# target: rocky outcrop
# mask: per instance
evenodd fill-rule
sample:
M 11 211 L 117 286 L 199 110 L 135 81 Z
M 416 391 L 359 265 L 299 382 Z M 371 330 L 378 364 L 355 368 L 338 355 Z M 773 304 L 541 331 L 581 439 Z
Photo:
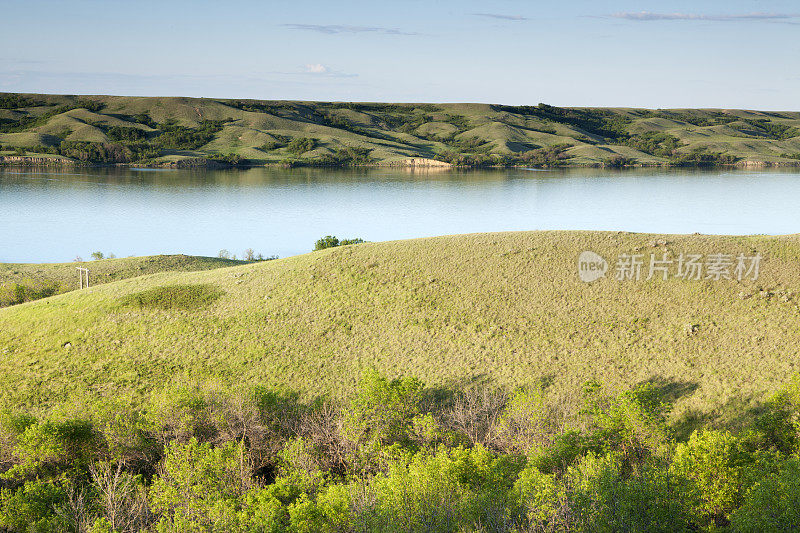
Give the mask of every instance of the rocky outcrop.
M 51 166 L 72 165 L 76 163 L 75 161 L 65 158 L 58 158 L 36 155 L 6 155 L 4 156 L 0 156 L 0 164 L 43 166 Z
M 450 168 L 453 166 L 449 163 L 428 158 L 410 158 L 399 163 L 399 166 L 410 167 L 438 168 Z

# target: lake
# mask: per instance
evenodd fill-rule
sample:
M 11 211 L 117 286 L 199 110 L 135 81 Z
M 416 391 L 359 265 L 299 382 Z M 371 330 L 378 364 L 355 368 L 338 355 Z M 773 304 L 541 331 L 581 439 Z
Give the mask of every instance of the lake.
M 244 249 L 284 257 L 310 251 L 318 238 L 327 234 L 377 241 L 474 232 L 557 229 L 616 230 L 665 233 L 776 234 L 800 233 L 800 170 L 714 171 L 649 169 L 624 171 L 585 169 L 542 171 L 523 170 L 415 171 L 380 169 L 330 170 L 326 169 L 166 170 L 86 168 L 63 171 L 5 168 L 0 171 L 0 262 L 65 262 L 96 250 L 121 256 L 172 253 L 215 256 L 223 248 L 240 257 Z

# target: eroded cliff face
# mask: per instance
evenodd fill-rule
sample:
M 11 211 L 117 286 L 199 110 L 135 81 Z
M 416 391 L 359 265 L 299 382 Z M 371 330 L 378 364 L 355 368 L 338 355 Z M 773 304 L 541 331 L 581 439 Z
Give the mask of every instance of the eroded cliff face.
M 451 168 L 452 166 L 450 163 L 433 159 L 427 158 L 411 158 L 406 160 L 399 163 L 398 166 L 413 167 L 422 167 L 445 168 Z

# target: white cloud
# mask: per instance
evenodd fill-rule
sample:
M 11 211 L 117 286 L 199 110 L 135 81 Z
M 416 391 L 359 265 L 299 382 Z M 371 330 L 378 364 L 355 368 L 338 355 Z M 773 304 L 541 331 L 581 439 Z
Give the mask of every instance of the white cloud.
M 487 18 L 491 18 L 503 20 L 514 21 L 525 21 L 530 19 L 521 15 L 510 15 L 494 13 L 473 13 L 474 16 L 478 16 Z
M 316 74 L 324 74 L 329 72 L 329 69 L 325 66 L 319 63 L 314 64 L 306 64 L 306 72 Z
M 419 35 L 415 32 L 408 32 L 393 28 L 374 26 L 335 25 L 337 24 L 322 25 L 313 24 L 281 24 L 281 26 L 294 30 L 311 31 L 326 34 L 340 34 L 377 33 L 391 35 L 400 35 L 404 36 Z
M 758 12 L 742 14 L 720 14 L 716 15 L 681 13 L 661 13 L 642 11 L 640 12 L 623 12 L 612 14 L 611 17 L 629 20 L 640 21 L 677 20 L 702 21 L 728 22 L 733 21 L 784 21 L 800 17 L 800 14 L 792 13 L 770 13 Z

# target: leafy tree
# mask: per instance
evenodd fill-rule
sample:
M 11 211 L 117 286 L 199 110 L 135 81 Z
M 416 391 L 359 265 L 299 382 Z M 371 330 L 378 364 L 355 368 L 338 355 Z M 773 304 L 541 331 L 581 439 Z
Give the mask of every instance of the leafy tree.
M 300 155 L 311 150 L 315 147 L 315 143 L 314 139 L 309 138 L 305 137 L 298 137 L 292 139 L 288 144 L 288 151 L 296 155 Z
M 392 455 L 399 452 L 401 448 L 413 448 L 415 443 L 414 420 L 421 414 L 421 405 L 423 385 L 417 378 L 401 378 L 390 380 L 373 370 L 366 373 L 359 382 L 355 397 L 351 402 L 344 421 L 344 431 L 346 436 L 359 447 L 359 452 L 368 465 L 385 458 L 387 454 Z
M 238 513 L 242 510 L 243 498 L 250 485 L 250 471 L 243 445 L 230 442 L 219 448 L 213 448 L 208 444 L 200 444 L 193 438 L 185 444 L 173 443 L 168 446 L 161 475 L 154 479 L 149 496 L 153 511 L 162 515 L 156 527 L 159 532 L 206 531 L 239 531 Z
M 67 494 L 63 486 L 53 481 L 43 481 L 39 479 L 27 482 L 17 490 L 3 489 L 0 493 L 0 525 L 13 531 L 29 533 L 46 533 L 68 530 L 68 522 L 56 512 L 65 502 Z
M 683 482 L 682 491 L 683 497 L 693 507 L 694 513 L 701 521 L 719 524 L 726 523 L 731 512 L 737 507 L 741 500 L 741 488 L 743 481 L 743 467 L 750 459 L 740 450 L 736 437 L 725 431 L 706 430 L 693 432 L 688 442 L 678 444 L 669 472 Z
M 315 244 L 314 251 L 317 251 L 329 248 L 348 245 L 364 243 L 365 241 L 360 238 L 345 239 L 341 240 L 334 236 L 328 235 L 317 240 Z
M 116 141 L 137 142 L 144 141 L 147 136 L 145 131 L 139 128 L 131 127 L 113 126 L 108 129 L 106 133 L 109 138 Z
M 769 474 L 756 483 L 747 493 L 743 505 L 732 513 L 731 522 L 733 531 L 740 532 L 761 531 L 765 532 L 780 531 L 795 531 L 800 530 L 800 460 L 796 457 L 792 457 L 782 465 L 779 472 Z

